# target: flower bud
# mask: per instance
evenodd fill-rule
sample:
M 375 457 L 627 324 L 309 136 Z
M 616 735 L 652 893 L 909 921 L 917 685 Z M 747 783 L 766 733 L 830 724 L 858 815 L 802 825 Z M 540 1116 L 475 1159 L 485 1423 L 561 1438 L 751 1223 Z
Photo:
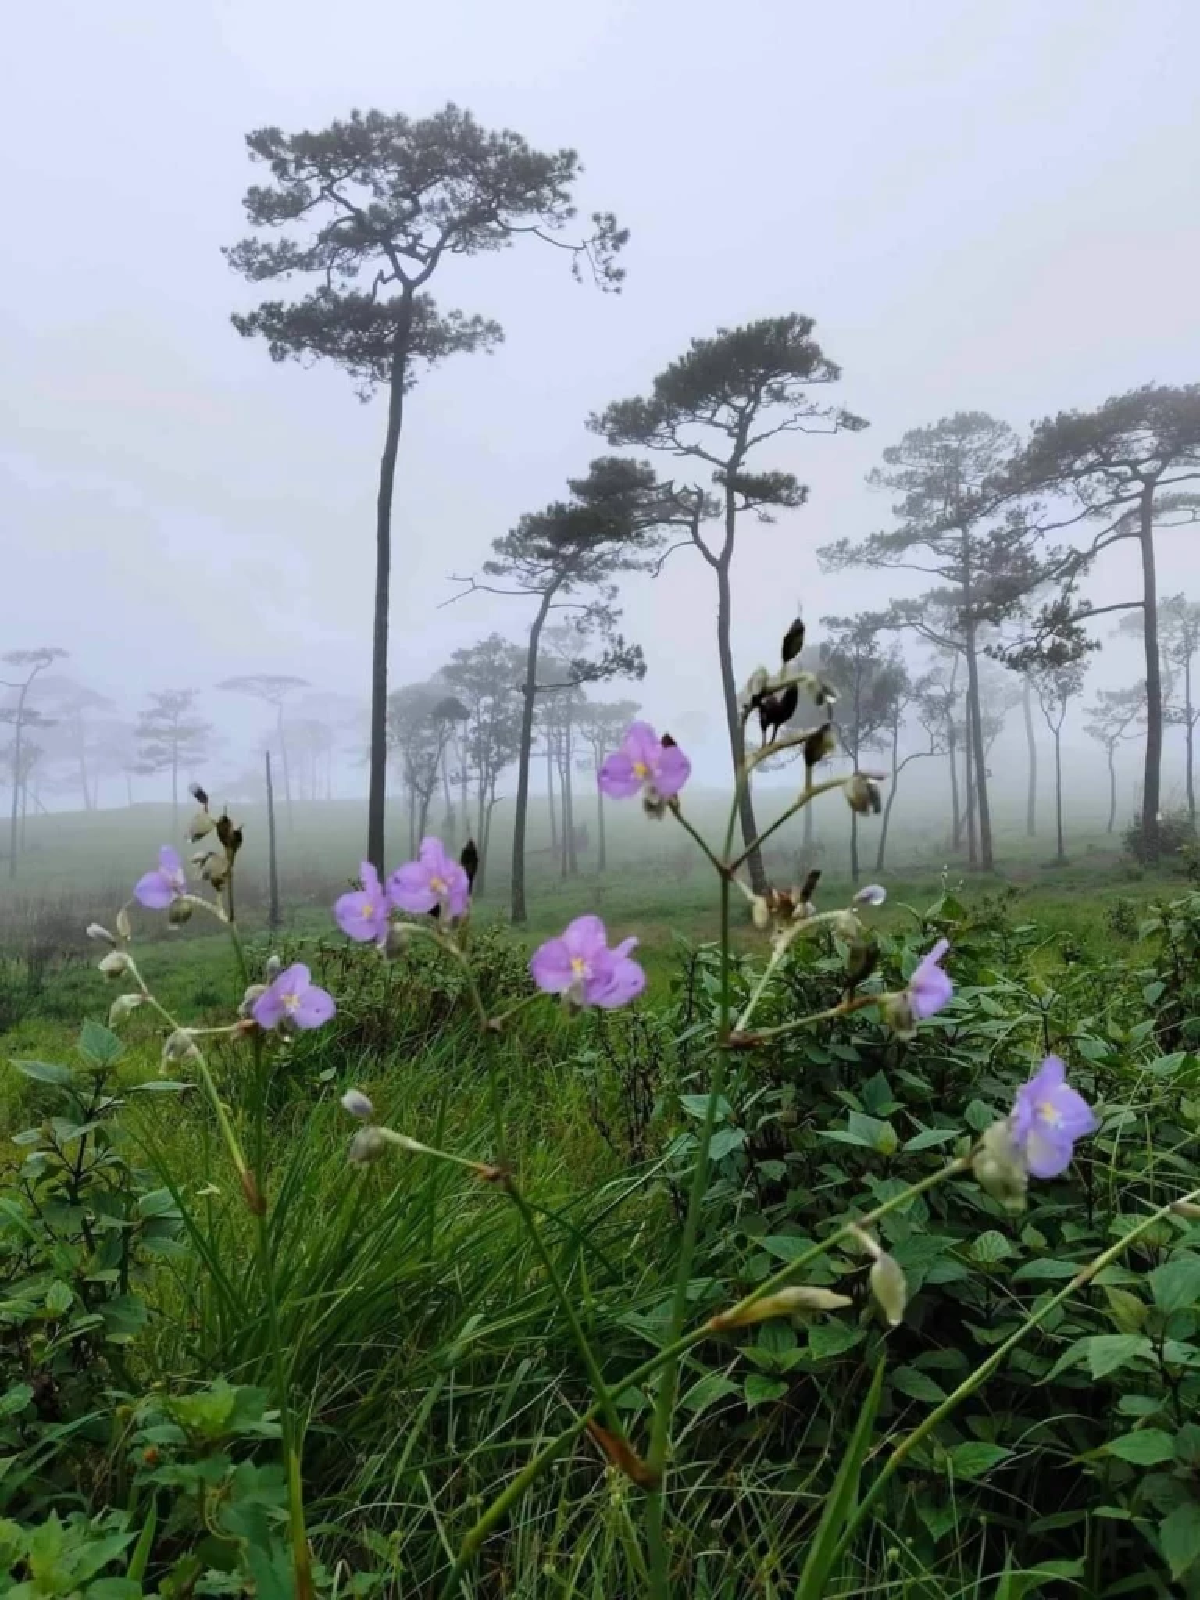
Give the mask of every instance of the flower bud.
M 802 1312 L 830 1311 L 849 1307 L 853 1303 L 850 1297 L 822 1288 L 811 1286 L 792 1286 L 762 1297 L 748 1305 L 718 1314 L 710 1319 L 709 1327 L 716 1331 L 750 1325 L 781 1316 L 789 1316 Z
M 124 940 L 129 940 L 132 936 L 132 927 L 127 905 L 123 905 L 119 910 L 116 917 L 116 927 L 118 936 Z
M 220 854 L 212 852 L 206 858 L 201 869 L 201 876 L 210 883 L 214 890 L 220 890 L 228 879 L 230 868 L 229 862 Z
M 344 1110 L 354 1117 L 366 1123 L 374 1117 L 374 1110 L 371 1099 L 358 1089 L 350 1088 L 341 1098 L 341 1104 Z
M 879 1251 L 870 1270 L 869 1283 L 875 1299 L 884 1313 L 889 1325 L 895 1327 L 902 1321 L 908 1298 L 908 1288 L 903 1269 L 888 1252 Z
M 411 929 L 406 924 L 393 922 L 389 927 L 385 951 L 386 959 L 395 959 L 407 950 L 413 937 Z
M 1011 1212 L 1021 1212 L 1025 1207 L 1029 1173 L 1012 1136 L 1008 1120 L 1001 1119 L 991 1125 L 982 1136 L 972 1159 L 972 1168 L 977 1181 L 987 1194 Z
M 182 899 L 174 899 L 168 909 L 168 922 L 174 926 L 179 926 L 189 921 L 193 913 L 193 905 Z
M 846 979 L 848 989 L 854 990 L 870 976 L 878 961 L 879 949 L 877 941 L 872 937 L 859 937 L 851 941 L 847 956 Z
M 261 996 L 266 993 L 268 985 L 264 984 L 251 984 L 245 991 L 238 1008 L 238 1016 L 242 1018 L 249 1018 L 252 1014 L 254 1005 Z
M 743 690 L 740 699 L 740 707 L 744 717 L 756 707 L 767 690 L 770 682 L 770 674 L 765 667 L 760 666 L 752 673 Z
M 831 724 L 826 723 L 806 738 L 803 746 L 805 766 L 810 771 L 824 759 L 836 751 L 837 739 Z
M 282 961 L 280 955 L 272 953 L 267 959 L 264 966 L 264 975 L 268 985 L 282 972 Z
M 885 903 L 887 896 L 887 889 L 877 884 L 870 884 L 859 889 L 853 897 L 853 904 L 874 907 L 878 907 Z
M 111 1005 L 108 1018 L 108 1024 L 111 1029 L 127 1015 L 144 1003 L 145 998 L 142 994 L 134 992 L 120 995 Z
M 667 807 L 667 802 L 660 794 L 652 783 L 647 782 L 643 789 L 642 797 L 643 809 L 646 815 L 656 820 L 663 820 Z
M 907 991 L 886 994 L 881 999 L 881 1015 L 884 1022 L 899 1038 L 906 1039 L 914 1037 L 916 1032 L 916 1025 Z
M 93 922 L 86 927 L 86 936 L 90 939 L 94 939 L 114 947 L 118 944 L 117 938 L 100 924 Z
M 196 813 L 189 823 L 188 830 L 188 841 L 194 843 L 201 839 L 215 827 L 214 819 L 204 810 Z
M 98 964 L 99 970 L 109 977 L 115 979 L 127 973 L 132 968 L 132 962 L 126 953 L 117 949 L 112 949 Z
M 199 1054 L 191 1033 L 184 1029 L 177 1029 L 168 1036 L 164 1043 L 160 1062 L 163 1067 L 173 1062 L 193 1058 Z
M 840 938 L 847 941 L 854 941 L 863 931 L 862 926 L 853 912 L 846 910 L 838 910 L 832 917 L 832 931 Z
M 761 931 L 767 930 L 771 923 L 771 913 L 766 899 L 762 895 L 752 894 L 750 898 L 751 916 L 754 926 Z
M 360 1166 L 370 1164 L 377 1160 L 386 1152 L 389 1142 L 381 1129 L 368 1125 L 359 1130 L 351 1141 L 348 1154 L 348 1158 L 351 1164 Z
M 855 772 L 843 783 L 843 792 L 850 809 L 858 814 L 878 814 L 881 810 L 881 798 L 878 784 L 861 772 Z

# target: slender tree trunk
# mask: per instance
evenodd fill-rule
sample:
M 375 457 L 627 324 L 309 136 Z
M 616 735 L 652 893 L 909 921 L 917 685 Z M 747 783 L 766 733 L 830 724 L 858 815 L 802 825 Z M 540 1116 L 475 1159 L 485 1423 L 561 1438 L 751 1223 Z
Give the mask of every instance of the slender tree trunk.
M 558 768 L 559 790 L 561 801 L 560 860 L 560 878 L 566 880 L 569 870 L 569 858 L 570 824 L 568 812 L 568 800 L 565 771 L 565 762 L 563 758 L 564 741 L 560 731 L 556 745 L 556 761 Z
M 607 867 L 604 795 L 597 782 L 597 874 L 605 874 Z
M 482 880 L 488 863 L 490 850 L 490 840 L 493 812 L 498 802 L 493 791 L 489 796 L 483 823 L 480 847 L 481 860 L 480 865 L 480 876 L 477 880 L 480 884 L 480 890 L 482 894 Z
M 284 722 L 284 709 L 281 702 L 277 708 L 277 735 L 279 743 L 285 805 L 289 832 L 294 828 L 290 766 Z
M 1036 836 L 1037 768 L 1037 749 L 1032 712 L 1032 687 L 1027 676 L 1023 681 L 1022 707 L 1027 744 L 1028 766 L 1026 816 L 1026 835 L 1031 838 Z
M 1059 729 L 1054 729 L 1055 751 L 1055 778 L 1057 863 L 1065 864 L 1063 824 L 1061 745 L 1061 734 Z
M 807 865 L 811 867 L 811 859 L 814 843 L 814 807 L 811 801 L 804 807 L 803 816 L 803 849 Z M 807 787 L 811 785 L 806 778 Z
M 734 509 L 732 493 L 727 496 L 727 548 L 717 567 L 718 595 L 717 633 L 720 669 L 734 775 L 736 783 L 745 759 L 744 731 L 738 709 L 738 696 L 731 649 L 731 594 L 729 574 L 729 558 L 732 552 Z M 749 846 L 758 835 L 750 785 L 748 781 L 740 787 L 739 812 L 744 843 Z M 760 850 L 754 849 L 746 862 L 754 891 L 761 894 L 768 887 Z
M 1196 819 L 1196 808 L 1194 778 L 1194 718 L 1192 702 L 1191 677 L 1191 654 L 1186 657 L 1184 666 L 1185 690 L 1186 791 L 1190 826 L 1194 832 Z
M 376 522 L 376 574 L 372 658 L 367 857 L 381 875 L 384 871 L 387 768 L 387 691 L 392 509 L 397 456 L 403 416 L 403 399 L 412 316 L 412 291 L 405 285 L 393 346 L 387 427 L 380 468 Z
M 416 832 L 418 840 L 427 837 L 428 827 L 428 817 L 433 795 L 433 786 L 420 792 L 420 806 Z
M 265 753 L 265 769 L 268 839 L 268 886 L 269 890 L 268 927 L 272 932 L 281 926 L 276 825 L 270 750 Z
M 456 839 L 457 821 L 450 783 L 448 767 L 448 743 L 443 746 L 441 761 L 441 769 L 443 788 L 443 795 L 446 818 L 446 830 L 452 842 Z
M 526 662 L 526 674 L 523 686 L 523 710 L 518 766 L 518 783 L 515 807 L 512 854 L 511 919 L 516 925 L 527 922 L 525 871 L 525 841 L 528 811 L 530 771 L 540 635 L 555 591 L 551 588 L 545 592 L 530 631 Z
M 468 791 L 467 770 L 467 752 L 465 730 L 462 740 L 458 742 L 458 753 L 460 769 L 460 800 L 461 822 L 464 838 L 469 835 Z
M 1110 804 L 1106 832 L 1111 835 L 1114 831 L 1117 805 L 1116 776 L 1114 756 L 1114 746 L 1111 741 L 1106 744 L 1107 759 L 1109 782 L 1109 792 Z
M 19 694 L 14 715 L 14 730 L 12 764 L 12 793 L 10 822 L 9 877 L 15 879 L 17 872 L 18 838 L 18 826 L 22 780 L 22 760 L 23 714 L 28 687 L 26 683 Z
M 173 838 L 178 832 L 178 811 L 179 807 L 178 794 L 179 751 L 178 742 L 173 742 L 171 748 L 172 756 L 171 765 L 172 787 L 172 834 Z
M 560 843 L 554 781 L 554 771 L 555 751 L 554 742 L 549 724 L 546 726 L 546 785 L 552 854 L 558 851 Z
M 1142 811 L 1142 828 L 1147 862 L 1157 863 L 1159 856 L 1159 823 L 1161 760 L 1163 725 L 1161 672 L 1158 632 L 1157 590 L 1153 528 L 1155 483 L 1147 482 L 1143 487 L 1139 509 L 1139 537 L 1143 577 L 1144 633 L 1146 676 L 1147 722 Z
M 574 819 L 572 770 L 573 754 L 572 731 L 569 708 L 568 708 L 564 729 L 564 740 L 565 750 L 563 796 L 564 814 L 564 828 L 568 842 L 567 853 L 568 874 L 573 877 L 578 875 L 579 867 Z
M 983 737 L 976 635 L 973 624 L 967 629 L 966 646 L 970 711 L 968 720 L 973 754 L 975 805 L 978 813 L 979 835 L 979 865 L 984 872 L 992 872 L 994 863 L 990 805 L 987 784 L 986 754 Z M 969 589 L 965 598 L 970 605 Z
M 959 790 L 957 740 L 952 718 L 947 721 L 947 746 L 949 765 L 952 807 L 952 849 L 957 852 L 961 846 L 961 811 Z
M 899 741 L 899 725 L 897 721 L 892 728 L 891 763 L 891 779 L 882 817 L 875 864 L 876 872 L 883 872 L 889 826 L 897 789 L 900 766 L 898 757 Z
M 79 776 L 83 799 L 83 807 L 86 813 L 93 809 L 86 758 L 86 748 L 81 736 L 78 755 Z
M 127 803 L 129 808 L 132 809 L 134 803 L 133 796 L 131 774 L 128 769 L 125 771 L 127 790 Z
M 970 699 L 968 698 L 966 736 L 964 751 L 965 823 L 967 837 L 968 863 L 971 867 L 978 867 L 978 846 L 976 826 L 976 794 L 974 748 Z

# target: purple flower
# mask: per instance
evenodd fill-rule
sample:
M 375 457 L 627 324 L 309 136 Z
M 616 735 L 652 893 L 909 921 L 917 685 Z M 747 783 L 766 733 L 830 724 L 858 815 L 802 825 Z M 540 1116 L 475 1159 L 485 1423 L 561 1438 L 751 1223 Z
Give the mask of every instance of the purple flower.
M 180 856 L 172 846 L 164 846 L 160 849 L 158 867 L 140 878 L 134 889 L 134 896 L 144 906 L 151 909 L 165 909 L 175 900 L 187 892 L 187 884 Z
M 388 891 L 392 904 L 399 909 L 416 914 L 428 913 L 437 909 L 446 909 L 451 917 L 460 917 L 466 912 L 470 896 L 469 880 L 463 867 L 449 856 L 439 839 L 430 835 L 422 840 L 417 861 L 405 863 L 388 878 Z
M 253 1020 L 263 1029 L 273 1029 L 282 1024 L 303 1030 L 315 1028 L 326 1022 L 334 1015 L 336 1008 L 332 997 L 324 990 L 312 983 L 308 967 L 302 963 L 296 963 L 279 974 L 252 1006 Z
M 387 942 L 389 927 L 390 900 L 373 866 L 368 862 L 362 862 L 359 877 L 364 888 L 341 895 L 335 904 L 334 914 L 339 927 L 351 939 L 360 942 L 373 941 L 382 948 Z
M 688 779 L 691 769 L 690 761 L 677 745 L 662 743 L 650 725 L 640 721 L 631 725 L 618 749 L 605 759 L 599 771 L 599 787 L 606 796 L 615 799 L 631 798 L 644 789 L 651 789 L 657 798 L 667 800 L 677 795 Z
M 1010 1121 L 1012 1138 L 1030 1173 L 1037 1178 L 1050 1178 L 1062 1174 L 1069 1166 L 1075 1142 L 1095 1131 L 1098 1125 L 1095 1115 L 1081 1095 L 1065 1083 L 1065 1064 L 1056 1056 L 1047 1056 L 1035 1076 L 1018 1090 Z
M 939 940 L 914 971 L 908 985 L 908 1001 L 912 1016 L 917 1021 L 925 1020 L 942 1010 L 952 997 L 953 985 L 947 974 L 942 970 L 941 963 L 949 948 L 949 941 L 943 938 Z
M 550 939 L 540 946 L 530 961 L 530 971 L 536 985 L 545 992 L 565 995 L 576 1004 L 611 1008 L 627 1004 L 643 991 L 646 981 L 644 970 L 629 957 L 638 940 L 629 938 L 610 950 L 604 923 L 595 915 L 586 915 L 573 920 L 560 936 Z

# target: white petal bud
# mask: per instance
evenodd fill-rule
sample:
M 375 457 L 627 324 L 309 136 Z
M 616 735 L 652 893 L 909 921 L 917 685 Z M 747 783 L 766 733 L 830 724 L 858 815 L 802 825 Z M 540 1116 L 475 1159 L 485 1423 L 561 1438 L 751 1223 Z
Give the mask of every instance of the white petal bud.
M 352 1139 L 348 1153 L 350 1162 L 355 1165 L 367 1165 L 377 1160 L 386 1152 L 389 1142 L 381 1130 L 373 1126 L 366 1126 L 359 1130 Z
M 129 940 L 132 936 L 132 926 L 127 906 L 122 906 L 117 913 L 116 924 L 117 933 L 122 940 Z
M 145 998 L 142 994 L 134 992 L 120 995 L 111 1005 L 108 1020 L 109 1028 L 113 1027 L 126 1016 L 144 1003 Z
M 193 906 L 187 901 L 180 899 L 173 900 L 168 909 L 168 922 L 173 926 L 179 926 L 189 921 L 193 913 Z
M 161 1061 L 164 1066 L 169 1063 L 194 1057 L 198 1052 L 192 1035 L 188 1030 L 178 1029 L 169 1035 L 163 1045 Z
M 857 891 L 853 897 L 853 904 L 875 907 L 881 906 L 887 900 L 887 890 L 882 885 L 871 884 L 863 887 Z
M 811 1286 L 791 1286 L 756 1300 L 750 1305 L 714 1316 L 708 1325 L 715 1330 L 746 1326 L 780 1316 L 789 1316 L 803 1312 L 831 1311 L 853 1305 L 851 1298 L 827 1289 Z
M 238 1009 L 239 1017 L 246 1018 L 251 1016 L 254 1004 L 267 991 L 267 984 L 252 984 L 246 989 Z
M 190 842 L 195 842 L 202 838 L 215 827 L 215 823 L 211 816 L 205 811 L 200 811 L 192 818 L 188 828 L 188 837 Z
M 891 1255 L 880 1251 L 870 1269 L 869 1282 L 873 1295 L 883 1311 L 890 1326 L 897 1326 L 902 1321 L 908 1298 L 907 1283 L 902 1269 Z
M 836 935 L 844 940 L 851 941 L 857 938 L 863 931 L 861 923 L 853 913 L 847 910 L 841 910 L 834 914 L 832 921 L 832 928 Z
M 118 941 L 116 937 L 100 924 L 93 922 L 86 927 L 86 937 L 103 942 L 115 947 Z
M 264 969 L 265 980 L 268 985 L 278 976 L 282 969 L 282 960 L 277 954 L 271 954 L 267 959 Z
M 754 926 L 761 931 L 767 930 L 771 924 L 771 915 L 767 901 L 763 896 L 755 894 L 751 896 L 751 915 Z
M 972 1159 L 972 1168 L 976 1179 L 985 1192 L 1011 1212 L 1021 1212 L 1025 1207 L 1028 1182 L 1028 1172 L 1019 1150 L 1013 1141 L 1008 1119 L 1001 1119 L 990 1126 L 983 1135 Z
M 341 1104 L 344 1110 L 359 1120 L 366 1122 L 371 1120 L 375 1114 L 371 1099 L 358 1089 L 350 1088 L 341 1098 Z
M 127 973 L 132 965 L 130 959 L 122 950 L 113 949 L 98 964 L 99 970 L 109 977 L 115 979 Z

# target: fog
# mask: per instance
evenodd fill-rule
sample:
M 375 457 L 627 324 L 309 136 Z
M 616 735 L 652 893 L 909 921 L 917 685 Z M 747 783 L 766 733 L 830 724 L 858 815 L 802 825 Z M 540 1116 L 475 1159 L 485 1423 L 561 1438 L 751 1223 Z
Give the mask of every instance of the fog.
M 804 311 L 844 375 L 834 397 L 870 421 L 861 434 L 782 436 L 763 458 L 811 487 L 806 507 L 740 530 L 734 576 L 734 651 L 739 674 L 773 656 L 798 599 L 810 624 L 921 590 L 917 576 L 821 573 L 816 547 L 888 525 L 889 505 L 864 479 L 903 431 L 962 409 L 986 410 L 1016 426 L 1150 382 L 1188 384 L 1200 375 L 1197 61 L 1200 13 L 1188 0 L 1013 0 L 1001 7 L 785 4 L 602 0 L 584 6 L 456 0 L 425 9 L 354 0 L 335 9 L 311 0 L 200 0 L 189 8 L 115 0 L 21 8 L 8 16 L 3 122 L 6 217 L 0 326 L 0 475 L 4 536 L 0 651 L 56 645 L 71 653 L 55 670 L 106 695 L 129 721 L 152 689 L 195 687 L 222 735 L 221 773 L 246 765 L 273 713 L 213 687 L 234 674 L 280 672 L 365 704 L 369 683 L 376 481 L 385 403 L 361 404 L 339 370 L 274 364 L 228 320 L 260 297 L 229 270 L 219 251 L 245 234 L 246 131 L 318 127 L 356 106 L 426 115 L 450 99 L 544 147 L 576 146 L 584 159 L 580 212 L 611 207 L 632 232 L 620 296 L 576 284 L 556 251 L 528 247 L 449 265 L 436 286 L 440 303 L 498 318 L 507 340 L 493 355 L 454 358 L 418 384 L 407 411 L 396 487 L 391 683 L 428 677 L 453 650 L 495 629 L 519 641 L 530 602 L 458 593 L 452 577 L 477 570 L 493 538 L 554 497 L 604 448 L 584 421 L 612 399 L 638 392 L 696 336 L 762 316 Z M 624 631 L 645 648 L 645 683 L 606 685 L 601 695 L 632 696 L 687 744 L 701 780 L 715 785 L 729 769 L 713 637 L 712 574 L 684 551 L 659 576 L 623 583 Z M 1075 710 L 1066 724 L 1068 804 L 1103 814 L 1104 759 Z M 1104 619 L 1088 688 L 1126 686 L 1142 673 L 1138 647 Z M 991 760 L 1002 808 L 1024 804 L 1024 733 L 1014 712 Z M 1197 591 L 1194 538 L 1187 528 L 1158 540 L 1161 593 Z M 1128 597 L 1136 577 L 1131 553 L 1117 547 L 1086 582 L 1098 606 Z M 365 794 L 365 772 L 353 736 L 341 748 L 335 790 Z M 941 762 L 905 774 L 907 802 L 944 792 Z M 1164 799 L 1179 798 L 1181 737 L 1168 728 Z M 1139 748 L 1131 743 L 1122 761 L 1122 812 L 1133 807 Z M 138 798 L 167 796 L 163 777 L 136 779 Z M 75 804 L 66 781 L 43 796 L 50 808 Z M 100 803 L 125 803 L 124 785 L 109 779 Z

